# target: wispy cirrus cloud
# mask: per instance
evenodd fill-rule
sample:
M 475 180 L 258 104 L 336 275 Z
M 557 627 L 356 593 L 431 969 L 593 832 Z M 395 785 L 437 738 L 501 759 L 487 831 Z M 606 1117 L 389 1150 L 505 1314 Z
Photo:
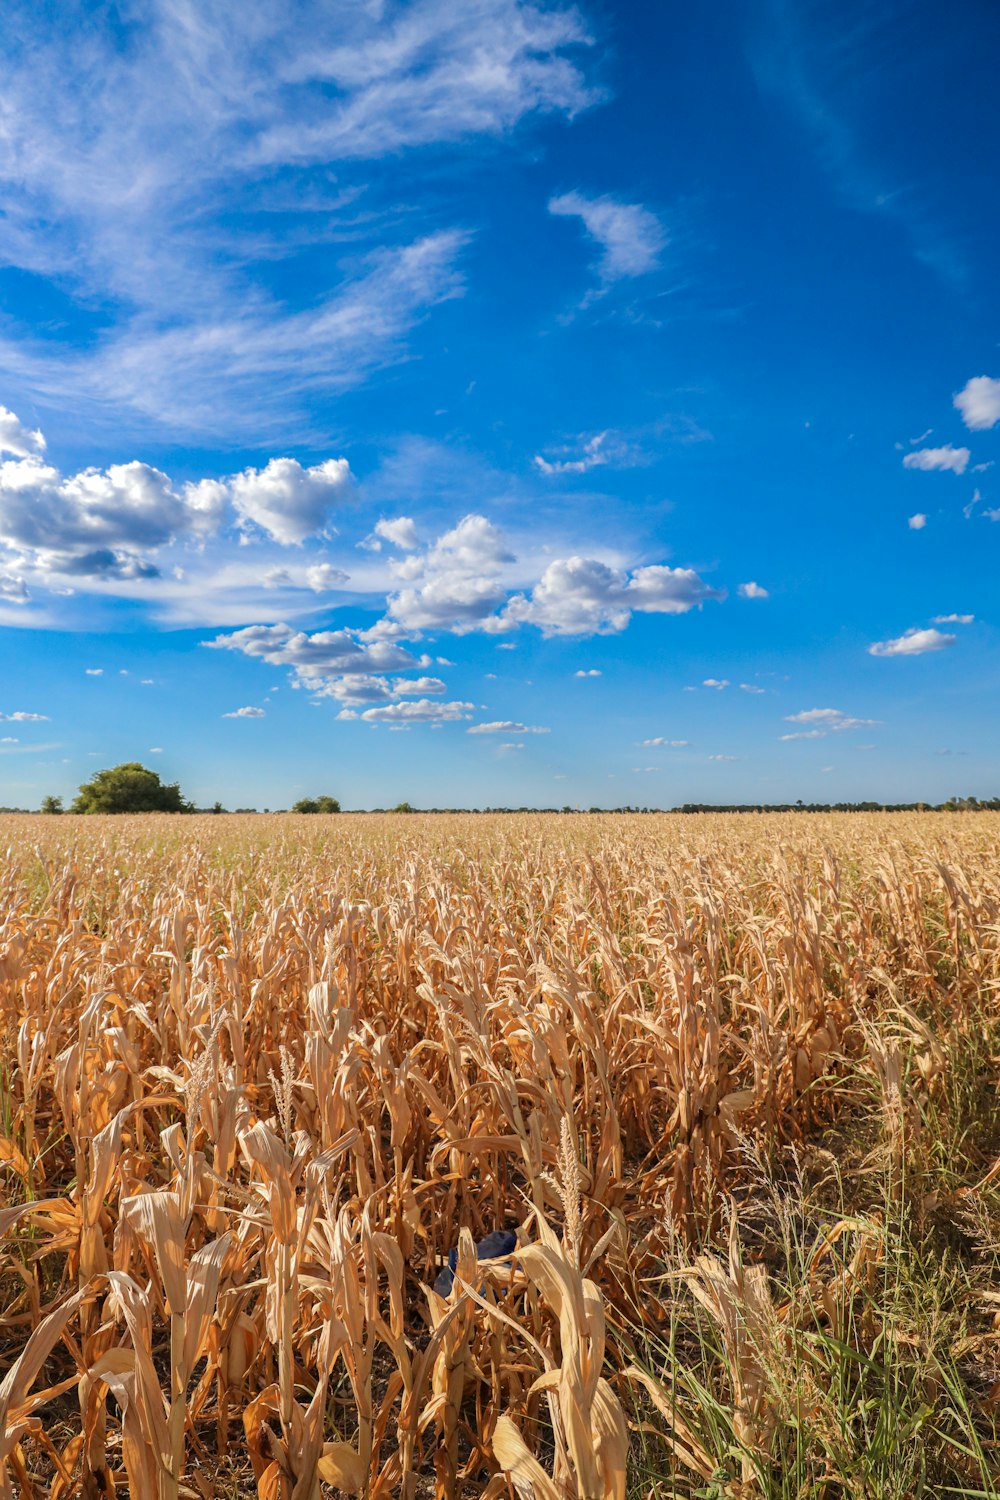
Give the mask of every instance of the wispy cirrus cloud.
M 836 6 L 812 4 L 802 0 L 768 0 L 758 9 L 763 20 L 751 42 L 750 61 L 760 89 L 780 101 L 795 122 L 840 197 L 858 211 L 883 217 L 898 224 L 915 258 L 948 282 L 961 282 L 968 273 L 961 236 L 948 228 L 955 206 L 948 198 L 936 198 L 912 181 L 913 164 L 872 148 L 874 118 L 890 98 L 905 99 L 913 87 L 914 55 L 901 53 L 898 44 L 899 11 L 895 5 L 848 0 Z
M 466 733 L 473 735 L 490 735 L 503 733 L 516 734 L 546 734 L 551 731 L 545 726 L 530 726 L 518 721 L 502 720 L 483 723 L 471 726 Z
M 879 721 L 851 716 L 838 709 L 832 708 L 814 708 L 785 716 L 787 722 L 804 726 L 800 729 L 778 736 L 781 741 L 807 740 L 824 738 L 829 733 L 840 733 L 876 725 Z
M 658 268 L 661 256 L 668 243 L 668 235 L 659 218 L 643 205 L 624 201 L 611 195 L 590 196 L 575 190 L 554 196 L 548 203 L 549 212 L 555 216 L 579 218 L 589 238 L 600 248 L 595 270 L 605 287 L 622 279 L 644 275 Z
M 574 7 L 498 0 L 457 7 L 444 0 L 417 0 L 394 6 L 336 6 L 305 0 L 292 11 L 263 0 L 225 0 L 197 8 L 182 0 L 139 0 L 119 26 L 101 10 L 49 13 L 23 0 L 13 0 L 4 11 L 0 248 L 2 261 L 54 282 L 78 306 L 88 336 L 75 344 L 32 338 L 10 322 L 0 350 L 5 366 L 45 401 L 90 401 L 95 413 L 130 410 L 189 430 L 254 429 L 263 416 L 290 413 L 308 388 L 343 389 L 404 354 L 407 334 L 430 307 L 461 290 L 456 260 L 467 236 L 453 227 L 414 236 L 386 200 L 394 161 L 408 152 L 502 139 L 530 117 L 576 115 L 602 97 L 583 73 L 589 33 Z M 329 250 L 327 287 L 304 298 L 275 269 L 323 246 Z M 364 163 L 385 161 L 378 198 Z M 408 191 L 402 169 L 395 176 L 402 204 Z

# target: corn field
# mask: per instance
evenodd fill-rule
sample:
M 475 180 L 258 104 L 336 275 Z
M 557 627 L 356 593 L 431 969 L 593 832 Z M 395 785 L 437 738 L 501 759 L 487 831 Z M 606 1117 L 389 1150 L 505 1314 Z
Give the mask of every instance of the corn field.
M 622 1500 L 627 1496 L 995 1495 L 1000 1469 L 1000 815 L 127 817 L 0 819 L 0 1372 L 0 1496 L 313 1499 L 324 1495 Z M 498 1230 L 517 1235 L 511 1253 L 488 1254 Z

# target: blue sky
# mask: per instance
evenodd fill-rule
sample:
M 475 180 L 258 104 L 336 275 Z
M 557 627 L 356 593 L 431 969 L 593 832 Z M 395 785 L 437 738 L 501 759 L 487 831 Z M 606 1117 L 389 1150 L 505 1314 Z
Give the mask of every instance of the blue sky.
M 0 93 L 0 803 L 32 806 L 122 759 L 143 759 L 198 801 L 275 807 L 324 791 L 350 805 L 675 805 L 685 801 L 909 799 L 999 793 L 1000 336 L 996 172 L 1000 11 L 988 0 L 929 3 L 591 3 L 161 0 L 67 8 L 14 1 L 7 7 Z

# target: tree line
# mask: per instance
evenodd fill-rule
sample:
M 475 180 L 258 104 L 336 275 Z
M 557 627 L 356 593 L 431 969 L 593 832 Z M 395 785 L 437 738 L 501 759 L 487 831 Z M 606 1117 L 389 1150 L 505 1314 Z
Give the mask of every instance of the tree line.
M 80 788 L 68 811 L 75 813 L 104 814 L 159 812 L 185 814 L 203 812 L 218 814 L 229 812 L 219 801 L 208 808 L 198 808 L 183 796 L 178 783 L 163 783 L 158 773 L 135 761 L 99 771 Z M 939 804 L 927 802 L 884 803 L 879 801 L 718 804 L 686 803 L 672 810 L 687 814 L 717 813 L 820 812 L 1000 811 L 1000 797 L 983 800 L 973 796 L 953 797 Z M 593 806 L 587 809 L 565 805 L 550 808 L 497 806 L 481 808 L 426 808 L 424 812 L 503 813 L 657 813 L 665 809 L 631 804 L 612 808 Z M 302 814 L 336 814 L 342 811 L 338 798 L 326 794 L 299 799 L 289 811 Z M 61 797 L 48 796 L 42 800 L 39 812 L 50 815 L 65 812 Z M 372 808 L 372 812 L 414 813 L 418 810 L 405 801 L 390 808 Z M 236 813 L 257 813 L 257 808 L 236 808 Z M 20 812 L 28 809 L 0 808 L 0 812 Z

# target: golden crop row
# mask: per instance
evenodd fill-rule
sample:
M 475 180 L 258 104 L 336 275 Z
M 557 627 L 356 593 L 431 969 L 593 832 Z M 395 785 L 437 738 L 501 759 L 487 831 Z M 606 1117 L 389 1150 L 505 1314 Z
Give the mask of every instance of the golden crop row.
M 1000 987 L 1000 816 L 902 815 L 0 819 L 0 1220 L 3 1287 L 0 1494 L 103 1497 L 122 1485 L 134 1497 L 246 1493 L 314 1500 L 330 1485 L 361 1496 L 478 1494 L 621 1500 L 627 1485 L 629 1347 L 607 1320 L 663 1316 L 651 1287 L 669 1243 L 691 1247 L 686 1276 L 731 1340 L 736 1402 L 750 1422 L 758 1400 L 739 1331 L 766 1297 L 760 1269 L 695 1253 L 717 1231 L 748 1140 L 765 1150 L 819 1131 L 845 1106 L 843 1082 L 860 1057 L 890 1089 L 904 1044 L 930 1083 L 939 1064 L 934 1027 L 968 1027 Z M 650 1389 L 675 1458 L 697 1469 L 712 1465 L 661 1390 Z M 518 1231 L 515 1257 L 477 1263 L 475 1243 L 500 1227 Z M 447 1296 L 432 1286 L 453 1247 L 457 1278 Z M 249 1453 L 251 1489 L 224 1487 Z

